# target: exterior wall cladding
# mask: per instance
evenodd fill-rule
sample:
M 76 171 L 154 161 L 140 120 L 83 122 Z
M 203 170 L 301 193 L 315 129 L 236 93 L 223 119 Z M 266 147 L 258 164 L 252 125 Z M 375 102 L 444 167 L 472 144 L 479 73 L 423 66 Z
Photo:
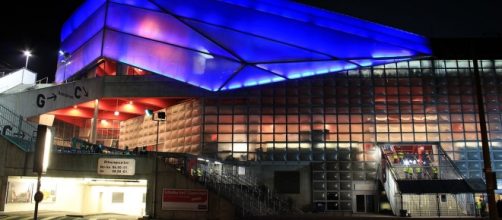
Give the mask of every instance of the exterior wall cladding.
M 306 79 L 294 80 L 282 83 L 239 91 L 232 91 L 202 100 L 203 124 L 202 154 L 216 154 L 220 159 L 293 161 L 302 160 L 322 161 L 327 160 L 340 160 L 353 161 L 355 167 L 366 167 L 358 163 L 375 161 L 373 152 L 377 143 L 439 143 L 466 177 L 479 178 L 482 174 L 481 138 L 479 131 L 473 74 L 472 61 L 464 60 L 424 60 L 404 62 Z M 495 170 L 502 172 L 502 61 L 479 60 L 480 71 L 482 75 L 491 151 Z M 340 155 L 335 154 L 344 148 L 350 150 L 350 154 Z M 302 152 L 313 152 L 312 157 L 302 157 Z M 261 148 L 264 154 L 255 153 Z
M 160 149 L 166 151 L 195 153 L 224 160 L 301 161 L 351 161 L 353 170 L 361 171 L 351 174 L 353 179 L 373 179 L 379 155 L 374 153 L 379 143 L 433 143 L 441 146 L 467 178 L 482 178 L 481 136 L 479 130 L 472 60 L 421 60 L 402 62 L 321 76 L 288 81 L 264 86 L 218 93 L 213 96 L 190 101 L 168 109 L 168 122 L 161 124 Z M 502 172 L 502 60 L 481 60 L 479 64 L 484 93 L 493 166 L 496 171 Z M 121 127 L 121 141 L 127 125 Z M 150 143 L 154 143 L 155 132 L 152 131 Z M 148 139 L 148 134 L 140 134 L 141 137 Z M 128 129 L 133 134 L 135 129 Z
M 167 109 L 169 119 L 161 127 L 161 150 L 199 154 L 206 157 L 235 161 L 286 161 L 281 165 L 298 165 L 297 161 L 312 161 L 312 201 L 322 201 L 326 199 L 326 192 L 335 192 L 340 205 L 333 210 L 352 210 L 354 183 L 375 183 L 380 159 L 378 144 L 391 143 L 429 143 L 441 146 L 466 178 L 482 178 L 481 136 L 479 130 L 475 86 L 473 78 L 473 60 L 417 60 L 396 63 L 356 70 L 283 82 L 264 86 L 230 91 L 188 101 Z M 493 167 L 499 176 L 502 171 L 502 60 L 481 60 L 479 64 L 485 100 Z M 152 145 L 155 135 L 153 131 L 150 137 Z M 314 172 L 317 168 L 331 172 Z M 319 184 L 321 191 L 315 192 Z

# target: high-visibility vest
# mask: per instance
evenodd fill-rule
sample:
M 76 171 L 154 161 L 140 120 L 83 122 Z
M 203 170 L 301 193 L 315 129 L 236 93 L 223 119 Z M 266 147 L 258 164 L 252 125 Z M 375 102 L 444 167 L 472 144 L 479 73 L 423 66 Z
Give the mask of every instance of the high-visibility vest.
M 422 173 L 422 171 L 420 167 L 416 167 L 415 170 L 416 173 Z
M 404 158 L 404 153 L 403 152 L 399 152 L 398 155 L 398 156 L 400 159 Z
M 436 167 L 432 167 L 432 170 L 434 174 L 437 174 L 438 172 L 438 168 Z

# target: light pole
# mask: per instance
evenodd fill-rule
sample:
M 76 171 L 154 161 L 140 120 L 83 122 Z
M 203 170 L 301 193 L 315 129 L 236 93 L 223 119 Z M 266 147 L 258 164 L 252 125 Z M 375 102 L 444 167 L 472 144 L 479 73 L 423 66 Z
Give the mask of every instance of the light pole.
M 35 149 L 33 167 L 33 172 L 37 173 L 37 190 L 34 197 L 35 202 L 34 217 L 33 219 L 38 220 L 38 213 L 39 203 L 43 200 L 44 194 L 40 191 L 41 185 L 41 178 L 43 173 L 46 173 L 50 158 L 50 152 L 52 147 L 53 141 L 53 132 L 51 128 L 45 125 L 40 124 L 37 128 L 37 135 L 35 145 Z
M 30 50 L 27 50 L 23 51 L 24 56 L 26 57 L 25 68 L 26 69 L 27 69 L 29 58 L 30 56 L 31 58 L 32 54 Z
M 22 80 L 21 82 L 23 85 L 24 81 L 24 71 L 28 69 L 27 68 L 29 59 L 30 56 L 31 58 L 32 54 L 30 50 L 27 50 L 23 51 L 23 53 L 26 58 L 25 66 L 22 73 Z
M 160 122 L 166 120 L 166 112 L 158 112 L 156 113 L 157 117 L 153 114 L 153 110 L 147 109 L 145 112 L 147 116 L 151 116 L 153 121 L 156 121 L 157 123 L 156 143 L 155 147 L 154 160 L 155 167 L 154 172 L 155 172 L 154 176 L 153 189 L 153 216 L 155 219 L 157 214 L 156 210 L 156 208 L 157 198 L 156 200 L 157 194 L 157 186 L 158 166 L 158 154 L 159 136 L 159 132 Z

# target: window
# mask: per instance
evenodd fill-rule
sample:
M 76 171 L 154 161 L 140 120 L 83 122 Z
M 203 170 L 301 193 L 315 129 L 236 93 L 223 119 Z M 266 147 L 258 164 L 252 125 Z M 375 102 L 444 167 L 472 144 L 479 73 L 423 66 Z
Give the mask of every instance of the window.
M 124 203 L 124 193 L 122 192 L 113 192 L 112 195 L 112 203 Z

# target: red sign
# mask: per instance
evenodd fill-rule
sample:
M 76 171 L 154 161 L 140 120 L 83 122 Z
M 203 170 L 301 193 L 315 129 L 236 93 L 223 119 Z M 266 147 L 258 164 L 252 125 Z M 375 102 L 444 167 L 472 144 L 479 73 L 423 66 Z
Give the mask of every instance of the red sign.
M 173 210 L 196 211 L 208 211 L 208 191 L 203 189 L 199 190 L 200 189 L 163 189 L 162 210 Z

